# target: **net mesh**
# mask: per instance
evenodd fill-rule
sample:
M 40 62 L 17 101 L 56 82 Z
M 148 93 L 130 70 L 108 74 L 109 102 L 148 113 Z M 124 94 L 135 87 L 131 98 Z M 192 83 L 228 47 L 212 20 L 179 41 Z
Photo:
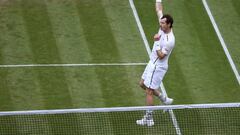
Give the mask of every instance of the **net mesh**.
M 224 135 L 228 134 L 235 135 L 240 135 L 240 106 L 229 107 L 205 108 L 188 107 L 188 106 L 177 108 L 173 106 L 166 107 L 150 107 L 152 108 L 144 107 L 139 109 L 139 107 L 124 108 L 110 109 L 106 108 L 101 111 L 92 109 L 85 109 L 80 111 L 76 110 L 73 111 L 69 110 L 68 111 L 56 110 L 53 113 L 51 110 L 47 111 L 28 111 L 19 113 L 15 112 L 0 112 L 0 135 L 11 135 L 15 134 L 22 135 L 30 134 L 39 135 L 41 134 L 48 135 L 56 134 L 61 135 L 104 135 L 108 134 L 121 135 L 144 135 L 148 134 L 151 135 L 160 134 L 167 135 L 182 134 L 186 135 L 191 134 L 209 134 Z M 152 127 L 144 126 L 140 126 L 136 124 L 136 120 L 141 119 L 147 109 L 154 109 L 153 118 L 155 123 Z M 176 119 L 176 123 L 174 125 L 172 114 L 169 111 L 163 112 L 167 109 L 171 109 Z M 179 129 L 180 132 L 177 132 L 176 128 L 176 124 Z

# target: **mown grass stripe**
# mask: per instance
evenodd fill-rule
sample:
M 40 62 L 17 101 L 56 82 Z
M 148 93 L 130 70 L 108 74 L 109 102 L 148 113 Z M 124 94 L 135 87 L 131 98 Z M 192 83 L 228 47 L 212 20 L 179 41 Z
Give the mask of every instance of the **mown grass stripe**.
M 11 17 L 7 16 L 9 15 L 13 15 L 11 14 L 12 8 L 11 9 L 12 5 L 11 3 L 6 3 L 2 2 L 0 5 L 0 26 L 1 30 L 0 43 L 0 63 L 6 63 L 7 61 L 6 55 L 6 51 L 9 45 L 9 37 L 10 39 L 9 32 L 9 28 L 11 24 L 12 26 L 11 20 L 12 22 Z M 5 110 L 14 110 L 14 107 L 12 101 L 11 95 L 11 91 L 9 87 L 9 79 L 8 81 L 9 70 L 7 69 L 1 69 L 0 72 L 1 79 L 0 84 L 0 89 L 1 93 L 0 98 L 1 101 L 0 106 L 0 110 L 4 111 Z
M 192 97 L 192 92 L 188 85 L 189 85 L 185 77 L 184 78 L 184 73 L 183 73 L 179 62 L 181 58 L 178 58 L 174 52 L 172 55 L 171 53 L 171 58 L 176 60 L 176 61 L 171 63 L 172 67 L 176 67 L 174 68 L 170 68 L 168 72 L 168 76 L 165 77 L 165 80 L 171 80 L 171 82 L 169 81 L 164 81 L 164 84 L 167 86 L 168 92 L 173 97 L 176 102 L 180 101 L 184 103 L 194 103 L 194 99 Z M 184 91 L 180 90 L 178 92 L 174 91 L 177 87 L 178 88 L 184 89 Z M 180 76 L 183 78 L 181 79 L 177 78 Z M 179 82 L 177 83 L 171 83 L 173 82 Z
M 110 62 L 114 60 L 118 61 L 120 60 L 121 62 L 121 58 L 117 47 L 116 46 L 116 41 L 112 33 L 112 31 L 104 8 L 101 3 L 99 1 L 98 6 L 96 6 L 96 1 L 92 1 L 84 0 L 82 1 L 76 1 L 76 5 L 77 4 L 80 21 L 82 25 L 83 31 L 85 34 L 89 49 L 91 55 L 93 59 L 97 60 L 101 58 L 103 60 L 108 60 L 108 62 Z M 116 97 L 112 98 L 111 97 L 110 95 L 121 95 L 121 91 L 113 90 L 110 89 L 113 84 L 107 83 L 107 82 L 104 77 L 104 72 L 106 72 L 108 68 L 104 69 L 105 70 L 96 68 L 96 73 L 98 77 L 98 81 L 102 82 L 101 83 L 101 90 L 103 90 L 103 97 L 106 101 L 106 106 L 112 106 L 113 101 L 117 101 Z M 123 71 L 123 75 L 118 79 L 124 79 L 126 76 L 125 72 L 124 74 L 125 69 L 121 67 L 121 71 Z M 123 83 L 129 86 L 129 83 L 126 79 Z M 133 94 L 129 90 L 129 96 Z M 95 9 L 93 10 L 88 10 L 90 9 Z M 131 104 L 131 102 L 128 103 Z M 105 55 L 100 55 L 103 54 Z
M 59 63 L 62 61 L 59 57 L 58 49 L 56 46 L 56 41 L 53 35 L 51 21 L 50 23 L 49 17 L 47 11 L 46 5 L 44 1 L 40 1 L 34 0 L 35 1 L 26 0 L 22 0 L 21 4 L 22 8 L 22 12 L 25 23 L 26 30 L 28 34 L 30 42 L 30 46 L 31 50 L 33 53 L 34 61 L 37 63 Z
M 89 52 L 92 57 L 92 62 L 99 61 L 99 59 L 110 62 L 117 61 L 121 60 L 120 57 L 118 49 L 116 46 L 116 42 L 112 33 L 111 26 L 110 28 L 109 22 L 104 10 L 105 10 L 100 1 L 98 0 L 94 1 L 83 0 L 79 1 L 76 1 L 77 6 L 80 20 L 81 26 L 83 30 L 89 50 Z M 94 5 L 98 2 L 98 6 Z
M 225 43 L 227 44 L 227 48 L 237 68 L 239 74 L 240 72 L 240 53 L 239 40 L 240 30 L 239 32 L 240 26 L 240 16 L 238 12 L 240 12 L 240 11 L 235 8 L 237 7 L 239 2 L 237 1 L 228 1 L 220 0 L 217 2 L 213 0 L 207 0 L 207 3 L 210 9 L 212 14 L 221 34 L 224 39 Z M 223 9 L 228 9 L 226 10 L 221 10 Z M 228 21 L 231 20 L 230 22 Z
M 78 17 L 78 11 L 76 5 L 73 0 L 53 0 L 49 1 L 50 0 L 46 1 L 49 18 L 52 24 L 52 30 L 54 34 L 61 59 L 63 63 L 88 63 L 91 59 L 91 57 L 88 52 L 89 52 L 86 41 L 85 42 L 85 37 L 82 31 L 80 21 Z
M 36 63 L 57 62 L 61 63 L 61 61 L 56 44 L 56 41 L 53 35 L 52 28 L 47 11 L 46 4 L 44 1 L 32 0 L 22 0 L 21 3 L 22 8 L 22 12 L 26 27 L 30 41 L 30 47 L 33 54 L 34 59 Z M 44 69 L 46 70 L 38 69 L 35 70 L 38 78 L 36 78 L 39 82 L 44 100 L 45 107 L 48 109 L 59 108 L 68 108 L 72 106 L 71 100 L 71 96 L 69 95 L 68 86 L 66 82 L 64 70 L 61 67 L 56 69 Z
M 229 62 L 234 73 L 239 84 L 240 86 L 240 76 L 238 71 L 232 58 L 229 52 L 226 44 L 220 32 L 218 27 L 212 14 L 206 1 L 207 0 L 202 0 L 204 6 L 206 10 L 211 21 L 216 33 L 221 44 Z
M 1 111 L 14 110 L 14 107 L 11 96 L 11 91 L 9 87 L 8 76 L 9 72 L 8 69 L 1 69 L 0 72 L 1 79 L 0 86 L 1 95 L 0 98 L 1 103 L 0 104 L 0 109 Z M 1 56 L 0 58 L 1 60 Z
M 2 9 L 3 15 L 1 18 L 5 22 L 0 24 L 4 27 L 3 31 L 5 34 L 1 36 L 4 40 L 5 44 L 1 44 L 2 54 L 4 60 L 1 62 L 2 64 L 6 63 L 16 63 L 16 64 L 21 62 L 26 63 L 33 63 L 31 56 L 31 51 L 29 47 L 29 40 L 26 32 L 24 23 L 21 12 L 21 6 L 20 1 L 8 1 L 6 7 L 3 11 Z M 32 79 L 34 75 L 31 71 L 29 72 L 25 70 L 8 70 L 9 72 L 7 78 L 8 82 L 9 90 L 11 94 L 11 99 L 14 106 L 11 110 L 20 110 L 32 108 L 42 108 L 41 99 L 41 94 L 39 93 L 38 84 L 33 81 Z M 34 95 L 34 98 L 31 97 Z M 32 84 L 28 85 L 25 84 Z M 21 103 L 24 102 L 24 104 Z
M 119 54 L 123 62 L 131 62 L 148 61 L 148 56 L 146 51 L 145 50 L 144 45 L 142 41 L 141 36 L 137 27 L 136 26 L 136 22 L 132 13 L 132 11 L 130 7 L 129 2 L 125 0 L 124 1 L 120 0 L 116 0 L 113 2 L 108 1 L 110 0 L 101 0 L 102 4 L 104 7 L 107 17 L 108 18 L 111 30 L 116 42 L 116 46 L 119 50 Z
M 1 19 L 3 21 L 0 25 L 3 27 L 2 32 L 5 34 L 0 37 L 5 40 L 0 40 L 5 43 L 1 44 L 1 51 L 2 59 L 1 63 L 17 63 L 21 62 L 26 63 L 34 63 L 30 57 L 31 55 L 31 51 L 29 47 L 29 42 L 26 31 L 25 32 L 25 27 L 21 12 L 20 4 L 19 0 L 18 2 L 9 1 L 4 9 L 2 10 Z M 12 106 L 11 110 L 20 110 L 32 108 L 42 108 L 41 99 L 41 94 L 39 93 L 38 84 L 33 81 L 32 79 L 34 75 L 31 71 L 21 70 L 3 70 L 4 71 L 8 71 L 8 74 L 6 78 L 9 92 L 11 97 L 11 101 L 14 106 Z M 34 98 L 32 98 L 33 96 L 34 94 Z M 25 85 L 30 84 L 32 85 Z M 24 102 L 24 104 L 21 103 Z
M 1 2 L 0 7 L 1 12 L 0 15 L 0 26 L 1 30 L 0 39 L 0 48 L 2 49 L 1 53 L 3 57 L 1 64 L 7 64 L 12 63 L 16 64 L 21 61 L 25 63 L 32 62 L 30 51 L 28 47 L 28 40 L 26 37 L 26 35 L 22 17 L 21 15 L 21 11 L 19 8 L 19 2 L 11 1 L 4 1 L 6 2 Z
M 235 10 L 238 14 L 239 18 L 240 16 L 240 10 L 239 9 L 240 5 L 240 1 L 236 0 L 231 0 L 232 5 L 234 6 Z

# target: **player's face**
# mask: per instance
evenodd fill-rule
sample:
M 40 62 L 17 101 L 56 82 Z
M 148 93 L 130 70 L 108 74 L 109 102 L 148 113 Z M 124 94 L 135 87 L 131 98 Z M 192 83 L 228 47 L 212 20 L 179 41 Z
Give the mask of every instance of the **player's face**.
M 169 30 L 170 26 L 170 24 L 167 24 L 166 21 L 168 19 L 164 18 L 162 20 L 161 18 L 160 25 L 161 29 L 166 32 L 167 31 Z

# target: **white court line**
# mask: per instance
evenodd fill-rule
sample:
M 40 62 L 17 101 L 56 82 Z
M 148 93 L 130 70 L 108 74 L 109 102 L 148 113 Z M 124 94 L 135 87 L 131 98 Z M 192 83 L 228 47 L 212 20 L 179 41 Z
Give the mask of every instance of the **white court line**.
M 148 42 L 142 26 L 140 20 L 136 9 L 134 4 L 133 0 L 129 0 L 130 5 L 132 9 L 136 22 L 142 38 L 146 49 L 149 57 L 150 57 L 151 51 L 150 46 L 149 48 L 149 43 Z
M 77 67 L 92 66 L 136 66 L 147 65 L 147 63 L 88 63 L 84 64 L 31 64 L 15 65 L 0 65 L 0 68 L 12 68 L 27 67 Z
M 208 5 L 206 1 L 207 0 L 202 0 L 204 6 L 210 19 L 213 26 L 217 35 L 224 50 L 225 54 L 227 57 L 229 62 L 236 77 L 239 84 L 240 86 L 240 76 L 236 67 L 228 50 L 224 40 L 219 30 L 214 18 Z
M 151 50 L 145 34 L 139 18 L 137 11 L 134 4 L 133 0 L 129 0 L 130 5 L 132 9 L 135 19 L 137 23 L 138 28 L 141 34 L 141 36 L 144 42 L 147 52 L 150 58 Z M 173 124 L 176 130 L 177 135 L 181 135 L 181 133 L 180 128 L 178 124 L 175 116 L 173 112 L 173 110 L 170 110 L 168 111 L 172 119 Z M 164 86 L 162 81 L 161 85 L 161 89 L 163 94 L 167 97 L 168 97 Z

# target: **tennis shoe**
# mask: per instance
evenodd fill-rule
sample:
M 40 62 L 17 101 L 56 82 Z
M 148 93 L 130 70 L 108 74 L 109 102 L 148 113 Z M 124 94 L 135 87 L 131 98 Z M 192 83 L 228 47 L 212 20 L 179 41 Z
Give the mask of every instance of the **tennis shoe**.
M 153 126 L 154 124 L 153 118 L 147 118 L 145 115 L 141 120 L 137 120 L 136 123 L 138 125 L 144 126 L 145 125 L 149 126 Z
M 173 103 L 173 99 L 171 98 L 166 97 L 165 101 L 163 101 L 163 104 L 166 105 L 171 105 Z

